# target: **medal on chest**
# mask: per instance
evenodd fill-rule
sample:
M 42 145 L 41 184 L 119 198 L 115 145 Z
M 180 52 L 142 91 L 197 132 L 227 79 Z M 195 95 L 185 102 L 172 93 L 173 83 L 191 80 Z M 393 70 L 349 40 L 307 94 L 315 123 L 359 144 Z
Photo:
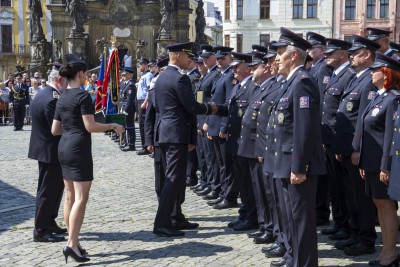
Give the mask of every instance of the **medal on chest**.
M 352 102 L 348 102 L 346 105 L 346 107 L 347 111 L 351 112 L 353 108 L 353 103 Z
M 283 113 L 279 113 L 278 116 L 278 121 L 280 125 L 282 125 L 284 121 L 284 114 Z

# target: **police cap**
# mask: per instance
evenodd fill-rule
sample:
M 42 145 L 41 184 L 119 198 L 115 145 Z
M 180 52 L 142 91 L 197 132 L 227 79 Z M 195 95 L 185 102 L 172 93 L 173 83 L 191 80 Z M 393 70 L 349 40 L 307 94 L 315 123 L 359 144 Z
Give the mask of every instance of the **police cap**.
M 149 60 L 143 57 L 141 57 L 139 61 L 139 65 L 140 64 L 148 65 L 149 64 Z
M 395 51 L 400 51 L 400 44 L 394 42 L 390 42 L 390 48 Z
M 275 45 L 276 41 L 270 41 L 272 42 L 268 44 L 268 52 L 265 57 L 268 58 L 275 57 L 277 54 L 276 46 Z
M 374 41 L 378 40 L 378 39 L 386 36 L 390 36 L 391 31 L 376 28 L 372 28 L 370 27 L 365 29 L 368 31 L 368 39 Z
M 169 61 L 169 57 L 158 57 L 157 59 L 157 63 L 156 63 L 158 68 L 162 68 L 168 65 Z
M 286 46 L 291 45 L 296 47 L 305 51 L 308 49 L 312 48 L 311 44 L 298 35 L 291 31 L 283 27 L 280 28 L 281 35 L 277 43 L 273 44 L 277 47 Z
M 125 67 L 122 72 L 121 74 L 124 75 L 128 73 L 134 73 L 134 70 L 133 69 L 129 67 Z
M 87 68 L 87 64 L 86 61 L 85 61 L 76 55 L 72 54 L 67 54 L 65 55 L 66 61 L 66 63 L 70 65 L 71 64 L 82 64 L 86 66 Z
M 214 48 L 213 46 L 213 51 L 215 52 L 217 59 L 221 58 L 227 55 L 230 55 L 232 50 L 234 49 L 230 47 L 219 46 L 215 46 Z
M 325 37 L 317 33 L 313 32 L 309 31 L 311 32 L 307 32 L 306 37 L 307 41 L 313 46 L 323 45 L 324 47 L 326 44 Z
M 194 56 L 192 52 L 192 48 L 193 44 L 192 42 L 188 42 L 184 43 L 179 43 L 171 44 L 166 47 L 168 52 L 186 52 L 190 57 Z
M 232 63 L 229 65 L 234 66 L 239 65 L 241 63 L 252 63 L 252 56 L 251 54 L 241 53 L 232 52 L 233 58 L 234 56 Z
M 375 42 L 371 40 L 358 35 L 353 35 L 352 38 L 352 46 L 349 50 L 349 51 L 353 51 L 364 48 L 374 51 L 378 50 L 380 47 L 380 45 Z
M 248 65 L 251 66 L 255 66 L 263 62 L 262 58 L 263 59 L 265 57 L 266 53 L 260 52 L 256 50 L 253 50 L 252 55 L 252 62 Z
M 383 67 L 387 67 L 399 72 L 400 72 L 400 62 L 379 52 L 376 52 L 376 55 L 374 64 L 369 67 L 369 68 L 373 69 Z
M 200 47 L 202 53 L 198 56 L 204 57 L 202 58 L 210 56 L 214 54 L 215 54 L 215 53 L 212 46 L 207 44 L 202 44 Z
M 266 53 L 264 54 L 268 53 L 268 48 L 260 45 L 252 45 L 253 52 L 257 52 Z
M 326 50 L 322 53 L 327 54 L 329 54 L 337 50 L 348 50 L 351 48 L 352 44 L 346 41 L 341 40 L 337 39 L 326 38 L 325 40 L 326 42 Z
M 153 65 L 154 66 L 158 63 L 153 59 L 149 59 L 149 61 L 148 65 Z

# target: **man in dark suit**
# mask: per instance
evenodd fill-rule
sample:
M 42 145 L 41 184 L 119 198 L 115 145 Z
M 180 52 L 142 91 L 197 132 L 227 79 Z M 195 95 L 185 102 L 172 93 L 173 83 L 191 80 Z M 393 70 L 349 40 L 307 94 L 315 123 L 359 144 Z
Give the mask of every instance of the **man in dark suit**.
M 160 86 L 164 90 L 155 90 L 155 102 L 159 109 L 160 115 L 160 120 L 156 127 L 156 139 L 159 143 L 161 151 L 161 155 L 166 164 L 165 175 L 165 182 L 162 191 L 153 230 L 154 233 L 161 236 L 183 236 L 185 233 L 176 229 L 190 229 L 197 228 L 198 224 L 190 223 L 186 220 L 178 221 L 174 226 L 171 220 L 171 215 L 180 192 L 185 189 L 185 180 L 188 152 L 195 148 L 196 136 L 196 118 L 192 115 L 201 114 L 211 114 L 211 106 L 207 104 L 201 104 L 196 102 L 189 77 L 185 74 L 184 70 L 188 67 L 192 53 L 192 43 L 180 43 L 167 46 L 170 60 L 169 66 L 165 70 L 159 77 L 155 85 L 156 88 Z
M 292 250 L 289 257 L 271 263 L 271 266 L 318 266 L 317 236 L 316 232 L 315 203 L 317 180 L 317 176 L 325 173 L 325 167 L 320 130 L 320 99 L 317 82 L 303 66 L 306 58 L 306 50 L 311 48 L 310 44 L 302 38 L 285 28 L 281 28 L 281 35 L 279 41 L 275 44 L 277 48 L 277 60 L 279 64 L 279 73 L 284 76 L 287 80 L 278 96 L 279 101 L 272 111 L 274 124 L 273 132 L 275 156 L 273 169 L 274 179 L 280 179 L 284 198 L 282 204 L 286 206 L 288 226 L 288 242 Z
M 10 106 L 12 106 L 13 112 L 14 131 L 18 131 L 23 130 L 25 115 L 27 106 L 29 106 L 30 99 L 28 86 L 23 83 L 21 76 L 17 76 L 16 81 L 14 85 L 10 87 L 9 100 L 10 98 Z
M 352 157 L 353 149 L 352 145 L 357 121 L 376 94 L 377 88 L 371 83 L 371 71 L 368 67 L 374 63 L 375 53 L 380 46 L 376 43 L 366 38 L 357 35 L 353 35 L 353 44 L 350 49 L 352 61 L 351 66 L 357 73 L 349 83 L 343 93 L 336 117 L 335 132 L 333 144 L 336 159 L 341 161 L 342 170 L 344 181 L 344 188 L 348 201 L 348 209 L 350 217 L 350 222 L 351 234 L 350 239 L 336 242 L 335 245 L 336 249 L 344 250 L 347 255 L 360 255 L 373 253 L 376 239 L 375 224 L 375 211 L 372 199 L 365 194 L 365 185 L 359 173 L 358 167 L 352 163 Z
M 135 145 L 136 139 L 135 126 L 134 122 L 136 109 L 135 103 L 137 93 L 135 84 L 134 73 L 133 69 L 126 67 L 122 73 L 124 75 L 127 82 L 124 88 L 124 90 L 126 97 L 126 105 L 123 111 L 126 116 L 126 130 L 123 147 L 119 148 L 123 151 L 135 151 Z
M 31 137 L 28 155 L 29 158 L 37 160 L 39 167 L 39 176 L 36 200 L 35 225 L 33 236 L 35 242 L 55 242 L 64 241 L 64 236 L 54 235 L 65 233 L 67 229 L 62 229 L 57 225 L 55 220 L 57 216 L 64 188 L 63 176 L 60 164 L 58 158 L 58 144 L 61 136 L 52 136 L 51 130 L 56 104 L 60 94 L 65 91 L 67 84 L 66 80 L 60 77 L 57 70 L 53 69 L 49 76 L 49 84 L 38 93 L 31 107 L 32 115 L 32 126 Z
M 335 123 L 335 119 L 339 104 L 345 88 L 356 73 L 350 66 L 348 49 L 351 47 L 351 43 L 336 39 L 326 39 L 327 46 L 324 53 L 327 60 L 327 64 L 335 69 L 328 83 L 326 88 L 323 92 L 323 106 L 321 131 L 323 144 L 325 149 L 326 164 L 330 195 L 332 206 L 332 215 L 334 223 L 333 228 L 322 229 L 321 233 L 329 236 L 330 240 L 336 240 L 347 239 L 349 234 L 348 211 L 347 212 L 346 196 L 343 191 L 344 185 L 339 162 L 335 159 L 335 155 L 333 149 L 333 140 Z

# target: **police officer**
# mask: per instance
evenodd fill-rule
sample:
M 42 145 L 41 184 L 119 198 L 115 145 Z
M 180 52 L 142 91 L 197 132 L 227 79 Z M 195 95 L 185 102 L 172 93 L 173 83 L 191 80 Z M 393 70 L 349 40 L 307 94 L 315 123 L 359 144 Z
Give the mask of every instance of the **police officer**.
M 351 66 L 357 73 L 348 84 L 343 93 L 336 117 L 335 132 L 333 144 L 336 159 L 340 161 L 344 180 L 344 190 L 347 197 L 351 226 L 351 235 L 349 239 L 336 242 L 335 245 L 336 249 L 344 250 L 347 255 L 361 255 L 375 252 L 374 244 L 376 239 L 375 224 L 375 212 L 371 197 L 365 196 L 364 183 L 359 173 L 357 166 L 352 163 L 351 157 L 353 150 L 352 143 L 355 131 L 357 121 L 360 117 L 369 103 L 375 96 L 377 89 L 371 82 L 371 71 L 368 67 L 374 63 L 375 53 L 381 46 L 377 43 L 366 38 L 357 35 L 353 35 L 352 47 L 350 49 L 352 62 Z
M 56 223 L 55 219 L 57 218 L 61 200 L 64 189 L 64 184 L 62 172 L 58 157 L 58 144 L 61 136 L 52 136 L 51 130 L 56 104 L 60 94 L 64 92 L 67 85 L 67 81 L 59 76 L 58 70 L 53 69 L 48 77 L 49 83 L 45 88 L 40 91 L 32 104 L 31 110 L 32 112 L 32 128 L 28 156 L 30 158 L 38 161 L 39 169 L 39 176 L 36 201 L 35 223 L 33 236 L 35 242 L 59 242 L 65 240 L 63 236 L 59 236 L 54 234 L 62 234 L 67 232 L 67 230 L 59 227 Z
M 188 151 L 193 150 L 196 140 L 196 118 L 192 115 L 199 114 L 211 114 L 211 106 L 207 104 L 201 104 L 196 102 L 192 89 L 190 80 L 183 70 L 188 68 L 191 55 L 192 43 L 180 43 L 167 46 L 170 60 L 169 66 L 165 70 L 159 77 L 155 86 L 157 88 L 162 86 L 163 90 L 155 90 L 155 103 L 159 108 L 160 116 L 160 120 L 156 127 L 156 139 L 159 143 L 161 151 L 161 155 L 166 164 L 165 175 L 165 182 L 162 191 L 156 217 L 155 219 L 153 233 L 162 236 L 183 236 L 184 232 L 175 229 L 193 229 L 198 227 L 198 224 L 188 222 L 184 217 L 182 221 L 177 221 L 173 224 L 171 220 L 171 216 L 176 202 L 180 193 L 185 190 L 185 179 Z
M 135 147 L 136 137 L 134 120 L 136 109 L 135 104 L 135 100 L 137 92 L 135 84 L 134 72 L 132 68 L 126 67 L 122 73 L 124 75 L 127 82 L 124 88 L 124 92 L 126 92 L 126 105 L 123 111 L 126 116 L 126 131 L 124 141 L 124 147 L 120 148 L 123 152 L 130 151 L 136 151 Z
M 327 46 L 324 53 L 327 60 L 327 64 L 335 69 L 330 78 L 326 88 L 323 92 L 322 123 L 321 127 L 322 141 L 324 145 L 327 170 L 327 175 L 332 206 L 332 215 L 334 223 L 333 228 L 328 228 L 320 230 L 322 234 L 329 235 L 331 240 L 336 240 L 347 239 L 349 234 L 348 215 L 346 201 L 346 196 L 343 190 L 344 185 L 342 179 L 339 163 L 335 158 L 334 151 L 332 150 L 333 142 L 335 119 L 339 104 L 345 88 L 356 73 L 350 66 L 348 49 L 351 47 L 351 43 L 342 40 L 334 39 L 326 39 Z
M 390 42 L 390 49 L 394 50 L 393 51 L 393 53 L 392 57 L 397 60 L 400 61 L 400 44 L 394 42 Z
M 383 53 L 388 56 L 391 57 L 396 60 L 399 60 L 400 58 L 396 55 L 394 50 L 390 48 L 390 37 L 391 31 L 376 28 L 372 28 L 370 27 L 365 29 L 368 31 L 368 39 L 373 41 L 380 45 L 380 48 L 376 51 Z
M 286 208 L 289 232 L 288 241 L 292 250 L 292 258 L 284 258 L 280 260 L 271 262 L 271 266 L 318 266 L 318 258 L 315 213 L 315 202 L 317 182 L 317 176 L 325 173 L 325 167 L 320 130 L 320 98 L 316 81 L 303 67 L 306 57 L 306 50 L 312 48 L 309 43 L 294 33 L 282 27 L 280 39 L 276 44 L 277 48 L 277 60 L 279 64 L 279 71 L 287 80 L 279 95 L 279 101 L 273 110 L 274 129 L 273 133 L 275 156 L 273 171 L 275 179 L 280 179 L 283 190 L 284 204 Z
M 18 131 L 23 130 L 24 119 L 25 117 L 26 109 L 29 105 L 30 99 L 29 94 L 29 90 L 28 86 L 23 83 L 22 80 L 21 76 L 17 76 L 16 81 L 14 85 L 10 87 L 10 92 L 9 97 L 11 105 L 12 103 L 13 115 L 14 127 L 14 131 Z

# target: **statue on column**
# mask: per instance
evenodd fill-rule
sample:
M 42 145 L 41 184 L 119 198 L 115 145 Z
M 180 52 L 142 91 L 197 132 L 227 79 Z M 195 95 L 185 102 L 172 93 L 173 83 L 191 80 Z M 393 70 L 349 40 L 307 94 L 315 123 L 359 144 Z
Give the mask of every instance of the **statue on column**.
M 174 0 L 160 0 L 160 12 L 162 16 L 160 28 L 158 33 L 159 39 L 171 39 L 171 34 L 172 16 L 174 9 Z
M 30 19 L 30 40 L 33 41 L 37 41 L 42 40 L 44 39 L 44 35 L 43 30 L 41 23 L 41 19 L 43 16 L 43 14 L 40 0 L 29 0 L 28 5 L 29 9 L 31 10 Z
M 196 17 L 195 22 L 196 32 L 196 36 L 194 48 L 196 50 L 200 50 L 200 45 L 203 44 L 207 44 L 207 38 L 204 32 L 206 24 L 206 22 L 204 14 L 204 10 L 203 8 L 204 4 L 202 0 L 198 0 L 198 6 L 196 9 Z
M 83 26 L 86 21 L 87 21 L 88 17 L 88 12 L 85 0 L 66 0 L 66 12 L 68 12 L 73 21 L 73 26 L 70 35 L 72 37 L 82 37 L 84 32 L 84 28 Z

